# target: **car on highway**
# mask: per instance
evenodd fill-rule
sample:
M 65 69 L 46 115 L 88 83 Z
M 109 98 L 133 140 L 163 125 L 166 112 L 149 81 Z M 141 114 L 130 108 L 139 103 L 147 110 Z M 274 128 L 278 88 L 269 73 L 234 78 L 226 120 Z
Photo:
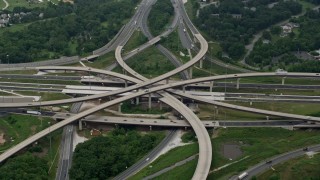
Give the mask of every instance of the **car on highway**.
M 309 149 L 310 148 L 307 147 L 303 148 L 303 151 L 308 151 Z
M 282 75 L 286 75 L 288 72 L 282 69 L 277 69 L 276 72 L 276 74 Z
M 248 173 L 246 172 L 244 172 L 238 176 L 238 179 L 241 180 L 248 176 Z
M 272 160 L 268 160 L 267 159 L 266 164 L 271 164 L 272 162 Z

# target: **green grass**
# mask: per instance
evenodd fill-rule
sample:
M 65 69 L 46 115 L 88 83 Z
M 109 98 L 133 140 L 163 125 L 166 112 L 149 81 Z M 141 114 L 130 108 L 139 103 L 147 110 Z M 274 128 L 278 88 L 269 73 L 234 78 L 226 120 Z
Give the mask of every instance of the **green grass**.
M 249 102 L 240 102 L 228 101 L 229 104 L 233 104 L 238 105 L 255 108 L 268 110 L 280 112 L 311 116 L 318 114 L 320 111 L 316 103 L 309 103 L 275 102 L 253 102 L 251 107 Z M 202 120 L 266 120 L 266 116 L 253 113 L 245 112 L 218 107 L 218 113 L 215 113 L 215 109 L 214 105 L 203 104 L 199 104 L 200 112 L 196 115 Z M 280 120 L 285 118 L 274 117 L 270 117 L 270 119 Z
M 163 55 L 153 46 L 133 57 L 127 62 L 128 66 L 129 66 L 138 73 L 148 78 L 156 77 L 172 70 L 175 68 L 167 58 Z M 120 69 L 119 67 L 116 71 L 117 71 L 121 70 Z
M 38 7 L 43 7 L 47 6 L 47 1 L 45 0 L 41 3 L 28 3 L 28 1 L 24 0 L 7 0 L 7 1 L 9 4 L 9 6 L 7 10 L 13 10 L 14 7 L 25 7 L 29 9 L 35 8 Z
M 211 165 L 211 169 L 213 169 L 242 158 L 248 156 L 248 158 L 233 164 L 227 167 L 209 175 L 207 179 L 226 179 L 248 168 L 253 165 L 273 156 L 299 148 L 311 145 L 320 143 L 320 135 L 318 130 L 311 131 L 307 131 L 299 130 L 293 131 L 287 130 L 280 128 L 228 128 L 226 129 L 220 129 L 218 133 L 220 135 L 216 138 L 212 139 L 213 151 L 213 160 Z M 239 143 L 241 140 L 245 145 L 241 146 L 242 152 L 243 150 L 243 155 L 237 159 L 231 161 L 223 157 L 221 153 L 222 144 L 230 142 L 235 142 Z
M 292 179 L 299 180 L 312 179 L 316 179 L 320 177 L 320 173 L 319 169 L 320 163 L 320 155 L 318 154 L 311 158 L 307 157 L 309 156 L 305 156 L 297 158 L 290 160 L 278 165 L 274 166 L 275 170 L 275 171 L 271 170 L 267 170 L 269 171 L 263 173 L 257 177 L 258 179 L 265 180 L 272 179 L 270 178 L 277 179 Z
M 115 62 L 116 62 L 114 51 L 110 52 L 102 56 L 101 56 L 97 59 L 91 63 L 89 62 L 83 62 L 86 66 L 95 68 L 100 69 L 104 69 L 108 66 Z
M 15 24 L 9 27 L 4 28 L 0 28 L 0 35 L 1 35 L 5 32 L 15 32 L 23 30 L 23 29 L 31 24 L 32 23 L 25 23 L 23 24 Z
M 143 34 L 142 32 L 138 30 L 139 31 L 135 31 L 132 36 L 131 36 L 129 40 L 125 45 L 123 49 L 124 49 L 124 53 L 130 52 L 130 51 L 147 42 L 148 40 Z
M 311 9 L 315 7 L 315 5 L 311 3 L 307 2 L 303 0 L 298 0 L 298 2 L 302 5 L 303 11 L 304 12 L 308 11 L 307 10 L 307 9 Z
M 200 111 L 199 112 L 197 115 L 201 120 L 256 120 L 260 119 L 264 120 L 267 118 L 263 115 L 261 115 L 250 113 L 239 111 L 218 107 L 218 111 L 219 112 L 215 113 L 215 109 L 214 105 L 203 104 L 199 104 Z M 256 104 L 254 103 L 253 103 L 254 105 Z
M 37 71 L 35 70 L 21 70 L 17 71 L 0 71 L 0 74 L 37 74 Z
M 45 92 L 41 92 L 37 93 L 39 92 L 29 91 L 18 91 L 17 93 L 28 96 L 41 96 L 41 101 L 48 101 L 55 100 L 66 99 L 70 99 L 71 97 L 65 94 L 61 93 Z
M 0 91 L 0 96 L 14 96 L 16 95 L 12 94 Z
M 293 114 L 308 115 L 318 113 L 320 110 L 315 103 L 303 103 L 275 102 L 254 102 L 252 106 L 252 107 L 262 109 L 280 112 L 292 113 Z M 250 107 L 250 105 L 249 103 L 239 102 L 231 102 L 229 103 L 234 104 Z
M 168 49 L 172 53 L 183 63 L 189 62 L 190 58 L 189 56 L 181 56 L 180 53 L 181 52 L 185 54 L 186 55 L 188 55 L 188 50 L 183 47 L 179 38 L 179 35 L 176 28 L 173 32 L 166 37 L 165 37 L 161 40 L 161 44 Z
M 185 2 L 185 8 L 188 15 L 191 21 L 194 21 L 196 13 L 196 10 L 194 6 L 193 7 L 193 3 L 195 3 L 195 0 L 189 0 L 189 2 L 188 0 L 186 4 Z
M 316 96 L 320 96 L 320 90 L 304 90 L 286 89 L 276 89 L 278 90 L 272 89 L 264 89 L 246 88 L 239 88 L 241 89 L 231 88 L 227 87 L 226 92 L 235 93 L 263 93 L 267 94 L 284 95 L 305 95 Z M 213 91 L 216 92 L 223 92 L 225 91 L 224 87 L 213 87 Z
M 240 83 L 262 83 L 277 84 L 281 84 L 282 82 L 282 78 L 280 77 L 251 77 L 249 78 L 241 78 Z M 285 84 L 291 84 L 308 85 L 320 85 L 320 79 L 304 78 L 285 78 Z M 231 72 L 228 71 L 228 74 L 231 74 Z M 236 80 L 235 78 L 234 81 Z
M 135 114 L 163 114 L 168 112 L 169 110 L 166 108 L 164 108 L 161 110 L 157 108 L 153 108 L 149 109 L 148 108 L 147 106 L 140 103 L 139 105 L 131 104 L 130 100 L 125 102 L 124 101 L 121 108 L 122 112 L 122 113 Z
M 195 169 L 197 165 L 197 159 L 194 159 L 183 165 L 177 167 L 153 179 L 158 180 L 169 180 L 167 179 L 181 180 L 192 179 Z
M 208 53 L 212 56 L 218 57 L 217 56 L 218 52 L 222 52 L 222 46 L 221 48 L 220 43 L 216 42 L 211 42 L 213 43 L 207 43 L 209 44 L 208 51 L 209 51 Z
M 43 129 L 47 126 L 48 126 L 48 122 L 52 122 L 54 121 L 50 118 L 44 117 L 39 117 L 28 115 L 18 115 L 14 114 L 3 117 L 0 118 L 0 131 L 4 132 L 7 141 L 4 145 L 0 146 L 0 152 L 2 152 L 7 149 L 15 145 L 24 140 L 28 137 Z M 14 141 L 10 141 L 11 136 L 12 137 Z M 41 123 L 42 121 L 42 125 L 41 127 Z
M 6 5 L 2 0 L 0 2 L 0 9 L 4 8 Z
M 146 167 L 138 173 L 131 177 L 130 180 L 137 180 L 155 173 L 161 170 L 189 157 L 197 153 L 198 151 L 198 144 L 196 143 L 192 143 L 194 144 L 191 144 L 175 148 L 171 150 L 165 154 L 161 155 L 158 159 L 153 162 L 147 167 Z
M 33 83 L 50 84 L 54 84 L 71 85 L 84 85 L 82 84 L 78 81 L 73 81 L 67 80 L 69 81 L 55 80 L 41 80 L 35 79 L 37 80 L 33 79 L 15 79 L 9 78 L 11 79 L 6 78 L 2 78 L 1 77 L 0 82 L 12 82 L 14 85 L 14 82 L 29 83 Z

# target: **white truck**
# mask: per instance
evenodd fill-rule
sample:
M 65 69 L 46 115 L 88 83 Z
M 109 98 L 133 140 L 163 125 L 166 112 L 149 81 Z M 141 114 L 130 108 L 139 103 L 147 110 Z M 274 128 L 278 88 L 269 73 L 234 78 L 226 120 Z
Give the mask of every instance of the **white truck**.
M 277 69 L 276 72 L 276 74 L 282 75 L 286 75 L 288 72 L 282 69 Z
M 31 111 L 29 110 L 28 109 L 27 114 L 40 115 L 41 115 L 41 112 L 37 111 Z
M 241 180 L 248 176 L 248 173 L 246 172 L 244 172 L 238 176 L 238 180 Z
M 93 79 L 95 77 L 93 76 L 81 76 L 81 79 Z

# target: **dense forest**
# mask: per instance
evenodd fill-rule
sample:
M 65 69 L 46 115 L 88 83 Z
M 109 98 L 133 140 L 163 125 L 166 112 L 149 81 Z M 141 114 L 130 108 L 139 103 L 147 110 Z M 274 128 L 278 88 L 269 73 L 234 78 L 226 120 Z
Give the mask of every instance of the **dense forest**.
M 70 172 L 70 179 L 85 180 L 93 178 L 104 180 L 114 176 L 125 170 L 125 169 L 133 164 L 149 151 L 155 147 L 160 141 L 162 136 L 158 133 L 154 133 L 142 135 L 136 131 L 121 129 L 122 128 L 113 130 L 108 136 L 95 137 L 90 140 L 78 145 L 74 153 L 72 166 Z
M 268 4 L 278 1 L 274 0 L 266 0 L 250 1 L 246 3 L 241 1 L 227 0 L 222 0 L 219 6 L 217 7 L 213 5 L 205 7 L 201 10 L 200 9 L 199 17 L 194 21 L 201 30 L 211 37 L 220 42 L 224 51 L 228 53 L 231 58 L 238 59 L 245 54 L 245 45 L 248 44 L 253 35 L 259 31 L 268 27 L 276 23 L 289 18 L 293 15 L 301 13 L 302 7 L 298 2 L 288 1 L 286 2 L 280 1 L 270 8 Z
M 109 0 L 76 0 L 73 5 L 51 5 L 43 10 L 45 20 L 38 20 L 30 24 L 26 24 L 21 30 L 9 31 L 1 32 L 0 47 L 0 59 L 4 62 L 10 61 L 10 63 L 27 62 L 42 59 L 56 58 L 60 56 L 69 56 L 86 53 L 98 48 L 110 41 L 121 27 L 125 19 L 131 17 L 133 10 L 137 3 L 137 0 L 127 0 L 123 1 Z M 36 9 L 37 13 L 42 9 Z M 14 28 L 14 25 L 8 28 Z M 16 8 L 14 11 L 18 11 Z
M 302 60 L 291 54 L 294 53 L 304 52 L 308 53 L 320 48 L 320 13 L 317 11 L 310 10 L 303 16 L 297 19 L 291 20 L 295 23 L 299 24 L 301 26 L 287 36 L 286 37 L 276 38 L 270 43 L 263 43 L 261 40 L 256 43 L 254 48 L 247 60 L 248 63 L 254 66 L 263 67 L 269 65 L 273 67 L 277 67 L 285 69 L 292 71 L 298 71 L 319 72 L 320 66 L 319 61 L 315 62 L 311 60 Z M 279 37 L 279 32 L 276 28 L 272 28 L 270 33 L 274 37 Z M 274 60 L 277 58 L 277 61 Z
M 174 9 L 172 5 L 170 0 L 159 0 L 154 4 L 148 17 L 148 25 L 152 34 L 155 36 L 160 34 L 161 33 L 166 29 L 166 25 L 169 23 L 171 18 L 174 14 Z
M 47 164 L 47 161 L 38 157 L 34 156 L 29 153 L 9 159 L 5 164 L 0 167 L 0 179 L 9 179 L 26 180 L 30 180 L 32 179 L 37 180 L 41 180 L 48 179 L 48 170 L 49 168 Z

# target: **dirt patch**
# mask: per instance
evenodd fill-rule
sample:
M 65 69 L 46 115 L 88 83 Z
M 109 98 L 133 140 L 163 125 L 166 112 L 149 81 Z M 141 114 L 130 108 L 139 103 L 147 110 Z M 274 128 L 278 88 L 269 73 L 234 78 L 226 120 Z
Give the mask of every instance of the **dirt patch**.
M 6 135 L 4 133 L 0 133 L 0 145 L 3 145 L 6 141 L 4 137 Z
M 33 152 L 32 154 L 40 158 L 41 158 L 47 155 L 48 153 L 48 148 L 44 148 L 43 147 L 42 152 Z
M 32 134 L 35 134 L 36 132 L 37 127 L 38 126 L 34 125 L 30 127 Z
M 241 149 L 241 145 L 240 145 L 237 143 L 226 143 L 222 145 L 222 153 L 225 158 L 232 160 L 236 159 L 241 156 L 242 156 L 243 153 Z

